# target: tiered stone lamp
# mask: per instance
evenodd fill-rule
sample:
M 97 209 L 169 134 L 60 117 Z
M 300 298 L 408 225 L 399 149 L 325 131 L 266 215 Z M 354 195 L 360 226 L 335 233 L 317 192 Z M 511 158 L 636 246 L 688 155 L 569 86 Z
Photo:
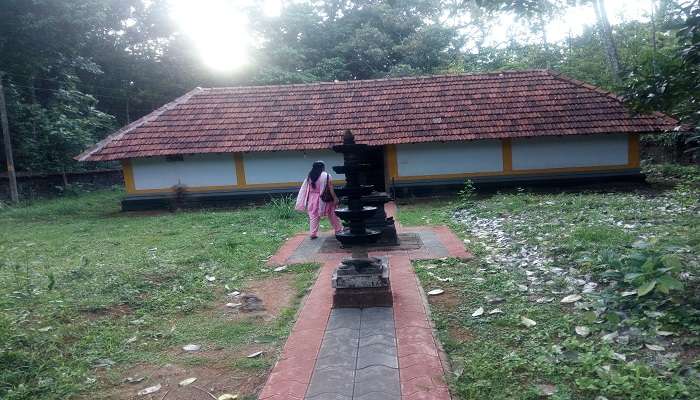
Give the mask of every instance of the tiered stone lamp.
M 345 222 L 345 228 L 335 236 L 345 247 L 352 249 L 352 257 L 342 261 L 333 274 L 332 283 L 334 290 L 334 307 L 353 307 L 358 308 L 388 306 L 393 305 L 390 287 L 388 262 L 369 256 L 367 246 L 377 241 L 383 233 L 379 230 L 367 229 L 366 222 L 377 211 L 377 207 L 363 205 L 363 197 L 373 192 L 373 185 L 360 185 L 360 176 L 372 167 L 364 161 L 363 155 L 368 149 L 368 145 L 355 143 L 353 134 L 348 129 L 344 134 L 342 145 L 333 146 L 333 150 L 344 155 L 344 165 L 332 167 L 336 173 L 344 174 L 346 183 L 344 187 L 337 190 L 337 194 L 345 198 L 347 206 L 335 210 L 336 215 Z

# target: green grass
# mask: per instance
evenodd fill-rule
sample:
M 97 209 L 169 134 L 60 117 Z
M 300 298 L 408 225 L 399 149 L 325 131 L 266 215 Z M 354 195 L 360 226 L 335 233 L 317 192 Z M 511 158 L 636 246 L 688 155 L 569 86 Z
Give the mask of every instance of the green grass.
M 202 210 L 173 213 L 125 214 L 119 212 L 120 191 L 103 191 L 0 209 L 0 387 L 0 399 L 66 399 L 106 384 L 97 377 L 101 370 L 93 368 L 96 360 L 107 359 L 114 361 L 113 370 L 119 371 L 141 362 L 156 363 L 173 361 L 172 350 L 191 342 L 232 349 L 254 342 L 283 343 L 293 318 L 294 308 L 286 309 L 274 321 L 250 320 L 231 321 L 209 317 L 208 311 L 217 303 L 225 302 L 223 294 L 244 286 L 247 281 L 279 274 L 265 269 L 265 263 L 287 237 L 307 227 L 303 214 L 285 214 L 274 205 L 225 211 Z M 284 273 L 294 274 L 294 287 L 300 297 L 312 281 L 317 266 L 303 265 L 290 268 Z M 266 368 L 270 361 L 241 363 L 242 368 Z M 216 277 L 215 282 L 208 282 L 207 276 Z
M 446 223 L 462 236 L 476 259 L 466 263 L 453 260 L 416 262 L 417 271 L 425 289 L 444 288 L 445 295 L 430 298 L 433 318 L 455 373 L 450 378 L 454 394 L 460 399 L 543 399 L 542 388 L 555 389 L 552 399 L 689 399 L 700 397 L 700 362 L 697 357 L 700 344 L 700 286 L 698 279 L 700 260 L 700 208 L 697 167 L 692 174 L 683 169 L 684 181 L 664 181 L 667 191 L 611 192 L 534 193 L 519 191 L 478 197 L 466 205 L 454 198 L 399 207 L 399 218 L 404 225 Z M 626 273 L 642 271 L 652 264 L 636 267 L 636 256 L 648 261 L 662 255 L 681 261 L 681 270 L 666 273 L 682 281 L 683 287 L 666 294 L 654 291 L 644 296 L 621 296 L 622 291 L 635 291 L 640 283 L 623 279 Z M 567 281 L 567 277 L 598 283 L 598 287 L 574 305 L 560 303 L 560 299 L 571 293 L 582 293 L 581 285 Z M 523 261 L 522 254 L 535 255 L 544 265 L 543 270 L 558 268 L 568 272 L 561 276 L 542 272 L 532 259 Z M 626 338 L 607 343 L 601 336 L 614 331 Z M 576 335 L 575 326 L 587 326 L 592 332 L 586 337 Z M 537 321 L 537 326 L 526 328 L 521 322 L 521 316 Z M 646 344 L 663 346 L 666 350 L 658 352 L 647 349 Z M 504 302 L 492 305 L 487 299 L 500 296 Z M 471 317 L 480 306 L 486 311 L 482 317 Z M 553 302 L 539 304 L 535 300 L 553 296 Z M 527 272 L 542 281 L 536 283 L 529 282 Z M 670 337 L 658 336 L 657 331 L 674 332 Z M 501 308 L 502 314 L 487 314 L 493 308 Z M 463 222 L 453 218 L 456 209 Z

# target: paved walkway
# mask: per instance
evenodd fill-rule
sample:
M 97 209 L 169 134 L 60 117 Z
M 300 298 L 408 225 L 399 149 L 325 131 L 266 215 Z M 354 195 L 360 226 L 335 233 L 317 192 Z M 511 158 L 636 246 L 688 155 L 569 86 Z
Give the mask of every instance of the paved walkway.
M 451 399 L 444 378 L 447 365 L 439 343 L 434 336 L 427 303 L 411 264 L 411 260 L 446 257 L 471 258 L 459 239 L 446 227 L 428 227 L 405 229 L 398 227 L 401 233 L 413 233 L 419 235 L 422 245 L 419 249 L 374 252 L 370 255 L 388 258 L 394 306 L 389 308 L 345 309 L 331 309 L 332 299 L 331 274 L 342 258 L 348 257 L 348 253 L 321 253 L 323 236 L 311 242 L 304 233 L 289 239 L 271 259 L 269 265 L 281 265 L 296 262 L 321 262 L 322 266 L 317 280 L 305 301 L 281 355 L 259 397 L 260 400 L 288 399 L 293 400 L 352 400 L 402 399 L 406 400 Z M 387 210 L 392 216 L 395 209 L 390 204 Z

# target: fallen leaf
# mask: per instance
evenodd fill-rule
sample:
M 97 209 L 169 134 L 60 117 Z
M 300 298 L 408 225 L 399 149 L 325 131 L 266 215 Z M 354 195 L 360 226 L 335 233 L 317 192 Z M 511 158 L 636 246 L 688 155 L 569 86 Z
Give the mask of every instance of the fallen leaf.
M 552 297 L 541 297 L 543 298 L 538 298 L 536 301 L 536 303 L 540 303 L 540 304 L 544 303 L 548 303 L 553 301 L 555 299 Z
M 655 351 L 663 351 L 666 349 L 662 346 L 651 344 L 645 344 L 645 347 L 650 350 Z
M 226 307 L 232 308 L 236 308 L 241 306 L 243 304 L 241 303 L 226 303 Z
M 590 334 L 590 330 L 588 327 L 584 326 L 576 326 L 575 328 L 575 332 L 579 335 L 583 337 L 585 337 L 589 335 Z
M 195 352 L 200 350 L 201 348 L 201 346 L 199 345 L 193 344 L 189 344 L 184 346 L 181 349 L 187 352 Z
M 273 269 L 274 272 L 279 272 L 283 271 L 287 269 L 287 266 L 285 265 Z
M 137 337 L 135 336 L 132 337 L 126 340 L 126 343 L 129 344 L 130 344 L 136 341 L 137 339 Z
M 430 291 L 429 290 L 428 295 L 439 295 L 444 293 L 444 290 L 442 289 L 434 289 Z
M 617 359 L 617 360 L 625 362 L 626 360 L 626 356 L 623 354 L 612 352 L 613 358 Z
M 674 332 L 666 331 L 656 331 L 657 335 L 662 336 L 670 336 L 675 334 Z
M 528 328 L 533 327 L 536 325 L 536 322 L 526 317 L 521 316 L 521 323 Z
M 621 294 L 622 297 L 626 297 L 630 296 L 638 294 L 637 293 L 637 291 L 625 291 L 621 293 Z
M 208 275 L 204 277 L 206 278 L 205 279 L 209 282 L 213 282 L 217 279 L 215 278 L 217 277 Z
M 189 385 L 195 382 L 197 379 L 196 377 L 193 377 L 180 381 L 178 385 L 181 387 Z
M 500 308 L 496 308 L 488 312 L 489 315 L 498 314 L 502 314 L 503 312 Z
M 240 295 L 240 292 L 238 291 L 234 291 L 229 293 L 226 295 L 230 297 L 235 297 Z
M 572 303 L 573 303 L 581 299 L 581 296 L 577 294 L 571 294 L 573 295 L 569 295 L 563 298 L 560 302 L 565 304 Z
M 247 356 L 247 358 L 254 358 L 258 357 L 264 353 L 263 351 L 259 351 L 252 353 Z
M 53 327 L 51 326 L 47 326 L 42 328 L 37 329 L 38 332 L 47 332 L 53 329 Z
M 142 382 L 145 378 L 145 376 L 142 376 L 138 377 L 127 377 L 124 381 L 127 383 L 134 384 Z
M 238 395 L 224 394 L 217 398 L 217 400 L 233 400 L 238 399 Z
M 483 307 L 479 307 L 479 308 L 475 310 L 472 314 L 472 317 L 477 317 L 483 315 L 484 311 L 484 309 Z
M 611 342 L 619 335 L 618 332 L 613 332 L 602 336 L 602 340 L 605 342 Z
M 161 389 L 161 384 L 157 384 L 157 385 L 149 387 L 146 388 L 136 393 L 138 394 L 136 395 L 143 396 L 157 392 Z

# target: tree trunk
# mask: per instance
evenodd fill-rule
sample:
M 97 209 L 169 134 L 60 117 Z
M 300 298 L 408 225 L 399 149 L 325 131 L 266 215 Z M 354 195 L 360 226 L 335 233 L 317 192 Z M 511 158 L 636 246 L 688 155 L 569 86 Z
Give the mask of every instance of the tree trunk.
M 619 85 L 622 83 L 619 58 L 616 46 L 613 39 L 611 26 L 607 17 L 607 14 L 605 6 L 605 0 L 594 0 L 594 6 L 598 22 L 599 29 L 609 66 L 610 67 L 614 82 Z

